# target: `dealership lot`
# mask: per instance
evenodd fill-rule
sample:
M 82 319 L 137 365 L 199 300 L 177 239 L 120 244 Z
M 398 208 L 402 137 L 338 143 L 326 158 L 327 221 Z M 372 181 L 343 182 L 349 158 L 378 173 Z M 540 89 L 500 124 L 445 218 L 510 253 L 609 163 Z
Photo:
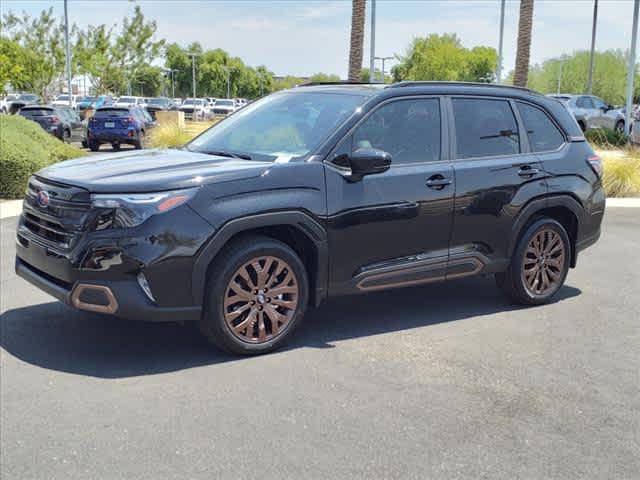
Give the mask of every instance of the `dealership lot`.
M 330 301 L 309 315 L 287 350 L 256 358 L 234 358 L 210 349 L 188 325 L 133 323 L 71 310 L 16 277 L 13 272 L 15 218 L 2 220 L 0 356 L 0 475 L 3 479 L 228 478 L 638 478 L 640 471 L 640 295 L 640 208 L 609 208 L 601 241 L 582 255 L 555 304 L 534 308 L 514 308 L 500 296 L 491 279 L 472 279 L 450 283 Z

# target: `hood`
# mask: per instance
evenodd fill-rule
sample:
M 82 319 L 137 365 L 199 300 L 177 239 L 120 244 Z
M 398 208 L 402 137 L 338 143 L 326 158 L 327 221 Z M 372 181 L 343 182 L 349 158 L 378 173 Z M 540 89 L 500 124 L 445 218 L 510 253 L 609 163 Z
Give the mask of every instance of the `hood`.
M 262 162 L 214 156 L 175 149 L 155 149 L 96 155 L 58 163 L 39 171 L 36 175 L 41 178 L 55 181 L 65 184 L 84 188 L 95 193 L 128 193 L 160 191 L 192 187 L 197 185 L 256 177 L 272 166 L 272 162 Z

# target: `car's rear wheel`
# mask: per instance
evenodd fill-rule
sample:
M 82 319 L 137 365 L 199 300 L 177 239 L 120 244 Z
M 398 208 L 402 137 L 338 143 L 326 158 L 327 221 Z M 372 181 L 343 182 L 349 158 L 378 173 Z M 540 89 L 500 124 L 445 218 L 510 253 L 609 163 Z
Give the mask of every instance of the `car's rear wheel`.
M 69 144 L 71 140 L 71 136 L 70 131 L 65 129 L 64 131 L 63 129 L 63 137 L 62 139 L 64 143 Z
M 571 246 L 567 232 L 559 222 L 549 218 L 542 218 L 533 222 L 526 230 L 522 236 L 516 248 L 507 272 L 496 274 L 496 281 L 499 287 L 513 300 L 518 303 L 530 305 L 536 305 L 548 302 L 558 291 L 564 283 L 570 266 Z
M 615 131 L 620 134 L 624 133 L 624 122 L 623 120 L 619 120 L 616 124 L 615 127 Z
M 119 151 L 121 148 L 121 144 L 119 142 L 115 142 L 111 144 L 113 150 L 115 151 Z
M 205 310 L 199 324 L 201 330 L 208 340 L 220 348 L 232 353 L 247 355 L 266 353 L 279 347 L 289 337 L 304 315 L 308 298 L 308 283 L 305 267 L 295 252 L 285 244 L 267 237 L 251 236 L 236 242 L 219 255 L 208 276 Z
M 89 140 L 88 145 L 91 151 L 95 152 L 99 151 L 100 145 L 97 141 L 90 141 Z

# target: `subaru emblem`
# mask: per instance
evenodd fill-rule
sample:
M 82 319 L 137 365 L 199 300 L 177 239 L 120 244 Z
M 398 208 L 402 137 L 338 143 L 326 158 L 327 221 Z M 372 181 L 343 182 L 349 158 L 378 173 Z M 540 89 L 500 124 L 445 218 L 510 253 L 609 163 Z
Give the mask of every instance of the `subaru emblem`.
M 49 205 L 50 199 L 49 194 L 45 191 L 40 191 L 37 195 L 37 201 L 40 207 L 46 207 Z

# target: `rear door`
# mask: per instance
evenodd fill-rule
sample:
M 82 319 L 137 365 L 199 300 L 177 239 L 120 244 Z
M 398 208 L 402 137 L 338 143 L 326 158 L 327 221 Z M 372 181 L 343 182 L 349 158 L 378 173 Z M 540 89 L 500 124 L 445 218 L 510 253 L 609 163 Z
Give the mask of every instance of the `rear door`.
M 385 288 L 423 283 L 444 278 L 448 256 L 448 244 L 451 231 L 454 184 L 452 167 L 448 155 L 446 132 L 442 127 L 443 110 L 440 98 L 427 96 L 392 100 L 378 106 L 340 143 L 326 169 L 329 241 L 330 245 L 330 286 L 334 293 L 375 290 Z M 358 182 L 349 182 L 348 156 L 357 149 L 373 147 L 388 152 L 393 157 L 390 170 L 380 174 L 368 175 Z
M 448 277 L 464 274 L 452 261 L 457 258 L 466 259 L 471 257 L 480 262 L 479 268 L 488 271 L 503 266 L 508 259 L 509 242 L 514 218 L 524 204 L 534 196 L 546 194 L 546 184 L 543 179 L 542 164 L 534 154 L 530 153 L 526 134 L 522 132 L 515 102 L 504 98 L 470 97 L 451 97 L 449 105 L 452 118 L 454 161 L 456 192 L 454 204 L 454 223 L 450 249 L 450 258 L 452 262 Z

